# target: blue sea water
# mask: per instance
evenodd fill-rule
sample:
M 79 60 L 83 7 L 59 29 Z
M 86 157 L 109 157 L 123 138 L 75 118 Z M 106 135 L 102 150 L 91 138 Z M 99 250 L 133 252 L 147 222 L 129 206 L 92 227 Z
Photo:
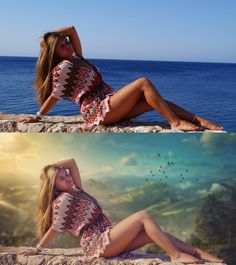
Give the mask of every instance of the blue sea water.
M 157 61 L 114 60 L 96 59 L 89 60 L 98 66 L 103 76 L 104 81 L 117 90 L 140 77 L 146 77 L 152 81 L 163 97 L 187 109 L 192 112 L 203 116 L 223 126 L 227 131 L 236 132 L 236 64 L 218 63 L 173 62 Z M 25 57 L 0 57 L 0 97 L 1 99 L 0 112 L 20 114 L 21 113 L 35 114 L 38 110 L 38 106 L 35 100 L 36 93 L 33 88 L 34 73 L 37 58 Z M 74 115 L 79 114 L 79 106 L 67 101 L 61 100 L 50 110 L 49 115 Z M 139 119 L 149 121 L 162 121 L 164 120 L 156 111 L 151 111 L 140 116 Z

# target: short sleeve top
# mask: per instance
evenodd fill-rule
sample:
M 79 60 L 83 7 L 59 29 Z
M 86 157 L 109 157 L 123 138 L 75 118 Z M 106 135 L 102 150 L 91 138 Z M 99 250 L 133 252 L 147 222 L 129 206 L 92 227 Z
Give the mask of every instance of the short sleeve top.
M 98 219 L 107 225 L 111 225 L 112 223 L 104 214 L 101 208 L 96 199 L 78 187 L 74 188 L 72 193 L 64 193 L 58 196 L 53 202 L 52 209 L 51 228 L 59 232 L 67 231 L 72 234 L 76 236 L 80 235 L 83 228 L 91 226 L 96 223 Z
M 90 63 L 85 59 L 81 56 L 75 55 L 71 61 L 67 60 L 64 60 L 57 65 L 53 70 L 52 75 L 53 79 L 52 84 L 52 90 L 51 95 L 58 99 L 68 99 L 78 104 L 81 98 L 85 93 L 93 91 L 97 87 L 105 84 L 99 71 L 94 65 Z

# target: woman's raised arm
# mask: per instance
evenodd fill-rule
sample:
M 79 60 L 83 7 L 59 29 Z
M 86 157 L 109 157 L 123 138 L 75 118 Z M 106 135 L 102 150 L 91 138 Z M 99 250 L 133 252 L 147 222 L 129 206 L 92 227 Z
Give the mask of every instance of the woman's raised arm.
M 76 30 L 74 26 L 69 26 L 71 27 L 66 27 L 55 30 L 57 32 L 59 32 L 63 34 L 68 37 L 69 37 L 71 43 L 75 54 L 80 54 L 78 55 L 83 56 L 82 52 L 82 48 L 80 39 Z
M 60 165 L 64 167 L 69 170 L 70 173 L 76 186 L 82 189 L 82 183 L 81 178 L 78 167 L 76 161 L 72 158 L 73 159 L 68 159 L 59 161 L 54 164 Z
M 26 255 L 24 256 L 34 255 L 38 255 L 42 250 L 42 248 L 46 247 L 55 237 L 59 232 L 56 231 L 51 228 L 48 229 L 48 230 L 42 238 L 39 244 L 37 244 L 36 248 L 32 249 L 33 248 L 26 249 L 22 251 L 19 252 L 20 255 Z

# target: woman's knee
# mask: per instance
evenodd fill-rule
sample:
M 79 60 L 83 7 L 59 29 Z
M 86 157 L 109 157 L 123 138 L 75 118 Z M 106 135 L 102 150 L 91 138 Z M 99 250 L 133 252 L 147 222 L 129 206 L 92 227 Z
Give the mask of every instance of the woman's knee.
M 137 212 L 137 214 L 141 220 L 143 220 L 149 218 L 150 218 L 150 214 L 145 210 L 140 210 L 142 211 Z
M 142 77 L 137 80 L 138 81 L 140 86 L 143 91 L 147 90 L 148 89 L 152 89 L 154 88 L 152 83 L 149 79 L 145 77 Z
M 151 82 L 148 78 L 144 77 L 142 77 L 137 80 L 141 85 L 145 86 L 151 84 Z

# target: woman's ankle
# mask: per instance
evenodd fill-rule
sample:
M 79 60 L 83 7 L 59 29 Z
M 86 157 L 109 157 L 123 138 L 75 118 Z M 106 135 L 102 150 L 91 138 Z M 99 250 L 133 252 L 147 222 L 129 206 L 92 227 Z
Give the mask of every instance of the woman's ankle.
M 181 252 L 177 250 L 178 251 L 174 251 L 170 253 L 168 253 L 170 257 L 174 259 L 178 259 L 181 255 Z
M 171 127 L 176 127 L 180 125 L 181 122 L 178 118 L 177 120 L 173 120 L 169 121 L 169 123 Z
M 184 252 L 181 252 L 180 256 L 177 258 L 171 257 L 170 255 L 171 261 L 172 262 L 180 262 L 182 265 L 182 263 L 187 264 L 198 263 L 202 263 L 200 259 L 199 261 L 199 259 Z

